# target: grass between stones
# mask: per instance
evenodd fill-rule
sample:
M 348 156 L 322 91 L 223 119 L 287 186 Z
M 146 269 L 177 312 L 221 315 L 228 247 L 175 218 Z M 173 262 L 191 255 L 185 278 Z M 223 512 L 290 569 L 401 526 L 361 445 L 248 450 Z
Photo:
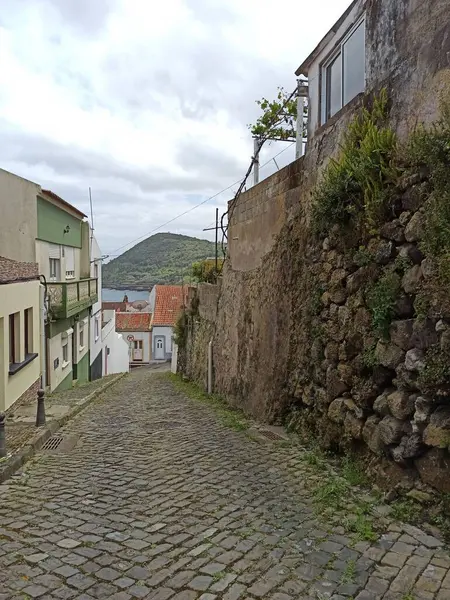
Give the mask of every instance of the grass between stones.
M 163 376 L 171 381 L 176 389 L 186 395 L 190 398 L 213 407 L 220 419 L 223 425 L 237 431 L 246 431 L 249 427 L 249 422 L 243 412 L 228 405 L 223 398 L 216 394 L 209 394 L 204 391 L 196 384 L 189 381 L 185 381 L 178 376 L 171 373 L 168 373 Z

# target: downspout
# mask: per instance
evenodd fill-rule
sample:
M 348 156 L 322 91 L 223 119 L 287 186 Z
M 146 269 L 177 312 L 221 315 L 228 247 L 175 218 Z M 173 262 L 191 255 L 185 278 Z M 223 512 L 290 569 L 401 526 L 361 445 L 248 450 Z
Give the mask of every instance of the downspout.
M 46 329 L 45 325 L 46 319 L 46 308 L 47 286 L 45 277 L 41 275 L 40 278 L 41 283 L 40 288 L 40 339 L 41 371 L 41 388 L 45 390 L 47 383 L 47 363 L 46 340 Z
M 213 340 L 211 339 L 208 345 L 208 373 L 207 388 L 208 394 L 212 394 L 212 369 L 213 347 Z

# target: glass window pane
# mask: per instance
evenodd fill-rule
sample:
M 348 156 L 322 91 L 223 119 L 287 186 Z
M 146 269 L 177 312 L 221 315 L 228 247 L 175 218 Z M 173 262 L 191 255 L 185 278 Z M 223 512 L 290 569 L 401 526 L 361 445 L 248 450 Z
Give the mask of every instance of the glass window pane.
M 342 92 L 341 69 L 341 55 L 340 53 L 327 68 L 327 118 L 331 117 L 339 111 L 342 107 Z
M 364 91 L 365 87 L 365 24 L 363 21 L 343 46 L 344 90 L 344 105 L 351 101 L 355 96 Z

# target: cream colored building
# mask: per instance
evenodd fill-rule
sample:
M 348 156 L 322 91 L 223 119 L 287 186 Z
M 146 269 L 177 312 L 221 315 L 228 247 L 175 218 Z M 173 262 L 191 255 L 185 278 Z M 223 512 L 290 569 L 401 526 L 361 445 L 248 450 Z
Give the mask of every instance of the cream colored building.
M 2 218 L 0 224 L 0 412 L 10 409 L 14 404 L 35 400 L 40 385 L 41 367 L 41 345 L 40 328 L 41 316 L 39 272 L 36 261 L 35 235 L 37 223 L 36 197 L 40 189 L 38 185 L 0 169 L 0 207 Z

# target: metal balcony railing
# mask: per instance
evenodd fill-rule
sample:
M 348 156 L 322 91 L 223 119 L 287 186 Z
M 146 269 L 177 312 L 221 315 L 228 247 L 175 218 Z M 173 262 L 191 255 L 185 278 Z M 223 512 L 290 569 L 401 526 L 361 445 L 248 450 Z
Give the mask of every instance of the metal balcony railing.
M 49 310 L 52 317 L 56 319 L 68 318 L 80 312 L 98 301 L 98 283 L 97 279 L 92 278 L 68 282 L 52 282 L 48 283 Z

